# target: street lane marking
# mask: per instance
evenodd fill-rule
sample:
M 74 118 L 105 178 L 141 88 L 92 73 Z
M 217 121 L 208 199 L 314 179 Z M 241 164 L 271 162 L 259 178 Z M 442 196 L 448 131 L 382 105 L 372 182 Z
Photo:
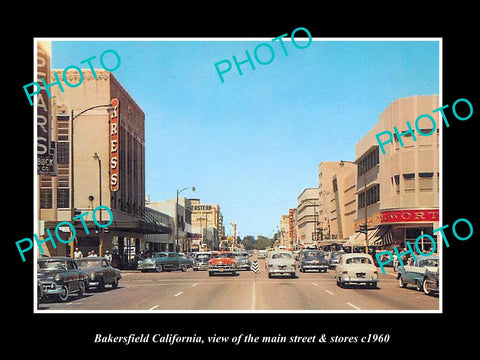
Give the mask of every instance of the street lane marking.
M 195 283 L 191 286 L 194 287 L 198 285 L 198 283 Z
M 333 295 L 335 294 L 330 291 L 329 290 L 325 290 L 325 292 L 331 295 Z
M 252 285 L 252 295 L 251 310 L 255 310 L 256 295 L 255 290 L 255 282 L 253 282 Z
M 176 297 L 182 294 L 184 292 L 182 291 L 174 295 Z
M 312 284 L 317 287 L 319 286 L 319 285 L 313 282 L 310 284 Z
M 347 303 L 347 304 L 357 310 L 362 310 L 362 309 L 348 302 Z
M 155 309 L 160 305 L 156 305 L 152 307 L 147 310 L 154 310 Z

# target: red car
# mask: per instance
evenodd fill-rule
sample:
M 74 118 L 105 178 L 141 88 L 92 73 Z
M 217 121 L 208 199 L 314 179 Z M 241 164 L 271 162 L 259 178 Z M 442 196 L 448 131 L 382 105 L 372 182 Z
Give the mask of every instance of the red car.
M 208 266 L 207 268 L 209 272 L 209 276 L 213 276 L 214 274 L 223 273 L 229 273 L 233 275 L 237 275 L 237 270 L 238 268 L 234 253 L 230 251 L 222 251 L 213 253 L 213 257 L 208 262 Z

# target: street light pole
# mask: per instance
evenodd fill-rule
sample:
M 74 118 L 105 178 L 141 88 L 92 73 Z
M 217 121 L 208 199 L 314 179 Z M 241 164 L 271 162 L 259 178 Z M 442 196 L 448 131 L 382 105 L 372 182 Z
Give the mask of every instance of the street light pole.
M 193 191 L 196 191 L 195 186 L 191 186 L 193 187 L 187 187 L 180 190 L 177 189 L 176 191 L 176 195 L 175 214 L 175 247 L 174 251 L 177 251 L 178 243 L 178 202 L 179 194 L 185 190 L 190 189 Z

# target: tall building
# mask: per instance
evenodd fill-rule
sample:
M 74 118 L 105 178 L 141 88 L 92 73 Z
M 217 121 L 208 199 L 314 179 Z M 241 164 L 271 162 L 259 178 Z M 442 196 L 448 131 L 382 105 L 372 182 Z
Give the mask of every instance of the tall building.
M 357 169 L 356 191 L 358 195 L 357 204 L 357 216 L 355 222 L 356 229 L 365 222 L 365 210 L 367 219 L 369 245 L 404 248 L 407 241 L 413 243 L 420 234 L 432 235 L 433 229 L 439 226 L 439 113 L 432 114 L 432 110 L 439 108 L 439 95 L 426 95 L 401 98 L 393 102 L 380 114 L 378 123 L 357 143 L 355 148 Z M 430 136 L 421 136 L 415 128 L 415 121 L 421 114 L 430 114 L 435 120 L 436 130 Z M 391 143 L 385 145 L 385 154 L 381 154 L 375 135 L 383 131 L 394 132 L 394 126 L 398 129 L 401 139 L 395 134 Z M 433 124 L 428 120 L 419 123 L 420 131 L 425 134 L 432 132 Z M 353 239 L 354 245 L 364 246 L 364 233 L 357 240 Z M 413 133 L 407 133 L 407 120 L 412 125 Z M 431 244 L 420 244 L 427 249 Z
M 312 245 L 316 243 L 316 241 L 320 239 L 318 223 L 319 195 L 318 188 L 305 188 L 298 197 L 297 216 L 297 234 L 299 245 Z
M 89 70 L 82 70 L 83 81 L 75 88 L 64 83 L 65 79 L 71 84 L 78 83 L 80 74 L 75 70 L 69 70 L 62 76 L 63 70 L 51 70 L 52 79 L 55 72 L 63 85 L 63 92 L 57 84 L 49 88 L 52 94 L 51 104 L 52 133 L 57 145 L 56 152 L 58 176 L 41 175 L 39 181 L 39 217 L 44 223 L 44 228 L 53 229 L 60 221 L 70 221 L 78 213 L 88 213 L 84 218 L 87 230 L 79 220 L 75 225 L 76 238 L 68 244 L 60 244 L 56 249 L 51 247 L 50 242 L 44 242 L 46 252 L 51 255 L 73 255 L 73 251 L 76 246 L 85 254 L 91 251 L 103 256 L 108 249 L 120 263 L 128 267 L 140 250 L 140 240 L 147 234 L 169 233 L 172 229 L 159 223 L 159 214 L 154 210 L 145 207 L 145 143 L 144 138 L 145 114 L 114 76 L 109 72 L 102 70 L 95 70 L 95 75 Z M 96 228 L 92 218 L 94 209 L 100 205 L 108 207 L 112 212 L 113 220 L 104 208 L 95 213 L 97 220 L 105 223 L 113 221 L 109 228 L 104 230 Z M 73 234 L 68 230 L 60 234 L 68 240 Z
M 224 232 L 223 217 L 220 211 L 220 206 L 217 204 L 202 204 L 199 199 L 189 199 L 191 204 L 192 218 L 192 229 L 193 233 L 202 234 L 194 239 L 192 246 L 193 251 L 210 250 L 215 250 L 219 248 L 220 242 L 220 236 L 224 236 Z
M 318 167 L 319 181 L 318 189 L 319 191 L 319 199 L 318 218 L 322 244 L 336 243 L 332 240 L 344 240 L 354 233 L 354 229 L 353 225 L 356 213 L 355 204 L 355 180 L 354 176 L 356 165 L 351 163 L 343 162 L 339 161 L 329 161 L 321 162 Z

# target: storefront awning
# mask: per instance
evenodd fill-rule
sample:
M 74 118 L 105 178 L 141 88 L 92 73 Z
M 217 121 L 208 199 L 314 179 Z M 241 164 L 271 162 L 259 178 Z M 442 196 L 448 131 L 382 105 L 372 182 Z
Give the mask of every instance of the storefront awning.
M 380 226 L 375 228 L 368 231 L 368 246 L 375 246 L 388 245 L 383 243 L 389 237 L 392 241 L 391 232 L 391 226 Z M 365 234 L 358 232 L 349 237 L 349 239 L 342 245 L 347 246 L 365 246 Z

